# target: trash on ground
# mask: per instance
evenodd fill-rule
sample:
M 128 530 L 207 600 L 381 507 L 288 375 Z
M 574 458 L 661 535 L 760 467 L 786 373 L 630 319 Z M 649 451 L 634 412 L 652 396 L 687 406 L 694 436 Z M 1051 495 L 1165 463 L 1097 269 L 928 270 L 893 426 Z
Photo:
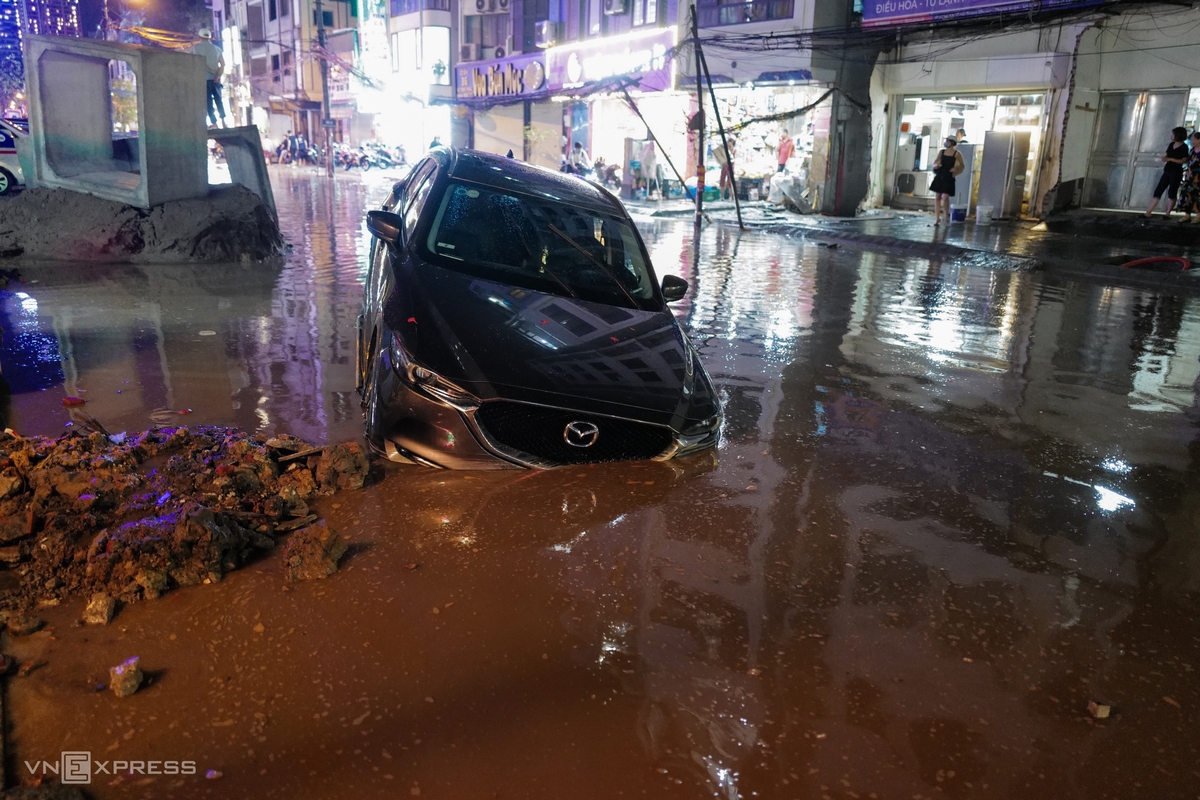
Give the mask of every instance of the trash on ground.
M 1089 701 L 1088 706 L 1088 710 L 1092 717 L 1096 719 L 1105 719 L 1110 717 L 1111 713 L 1111 706 L 1107 704 L 1102 704 L 1095 701 Z

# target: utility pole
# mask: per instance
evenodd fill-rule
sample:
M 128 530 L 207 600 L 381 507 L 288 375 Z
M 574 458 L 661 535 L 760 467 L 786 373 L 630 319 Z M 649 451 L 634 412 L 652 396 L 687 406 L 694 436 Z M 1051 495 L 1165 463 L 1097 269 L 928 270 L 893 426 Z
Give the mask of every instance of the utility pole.
M 693 269 L 698 271 L 703 211 L 703 198 L 705 190 L 705 168 L 704 113 L 701 53 L 699 41 L 697 6 L 693 3 L 690 7 L 691 19 L 691 29 L 695 62 L 696 97 L 698 111 L 694 119 L 697 147 L 697 189 L 695 201 L 695 212 L 693 234 Z
M 334 169 L 332 149 L 332 132 L 333 122 L 330 116 L 329 78 L 329 65 L 325 56 L 327 39 L 323 13 L 323 0 L 316 0 L 316 7 L 318 42 L 320 52 L 318 53 L 322 87 L 322 125 L 327 177 L 334 178 Z

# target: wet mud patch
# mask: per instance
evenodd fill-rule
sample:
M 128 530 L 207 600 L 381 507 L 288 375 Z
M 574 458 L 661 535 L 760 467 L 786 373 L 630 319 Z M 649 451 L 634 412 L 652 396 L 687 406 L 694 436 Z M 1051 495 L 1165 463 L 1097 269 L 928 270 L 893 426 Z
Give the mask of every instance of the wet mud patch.
M 318 496 L 364 486 L 369 464 L 361 444 L 349 443 L 318 448 L 296 437 L 253 435 L 220 426 L 151 430 L 139 435 L 70 432 L 55 439 L 0 434 L 0 608 L 19 609 L 57 604 L 70 597 L 104 594 L 125 602 L 156 598 L 176 587 L 219 582 L 224 575 L 276 547 L 275 537 L 308 528 L 316 519 L 308 504 Z M 342 555 L 335 546 L 326 553 L 321 569 L 332 573 Z

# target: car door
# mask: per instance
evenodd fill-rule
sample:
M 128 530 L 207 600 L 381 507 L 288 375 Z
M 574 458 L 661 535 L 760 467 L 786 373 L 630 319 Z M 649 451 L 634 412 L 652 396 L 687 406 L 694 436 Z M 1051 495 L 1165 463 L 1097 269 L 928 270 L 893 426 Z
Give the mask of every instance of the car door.
M 398 255 L 393 248 L 373 239 L 371 243 L 369 265 L 364 288 L 364 302 L 359 321 L 357 388 L 361 392 L 381 343 L 380 337 L 386 335 L 386 328 L 383 324 L 382 317 L 383 304 L 391 294 L 395 283 L 395 265 L 392 260 Z M 433 160 L 428 159 L 413 170 L 410 178 L 392 207 L 393 211 L 406 219 L 406 239 L 401 246 L 407 246 L 407 237 L 411 232 L 411 226 L 407 224 L 407 215 L 420 195 L 422 205 L 432 183 L 437 164 Z

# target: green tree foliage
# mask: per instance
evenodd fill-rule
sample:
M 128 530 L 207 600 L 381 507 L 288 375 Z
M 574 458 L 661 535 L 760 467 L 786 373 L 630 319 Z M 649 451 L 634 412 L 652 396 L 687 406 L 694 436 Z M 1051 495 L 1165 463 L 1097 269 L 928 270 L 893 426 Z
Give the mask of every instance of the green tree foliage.
M 7 108 L 8 102 L 16 92 L 24 91 L 24 64 L 19 52 L 11 51 L 0 52 L 0 101 L 3 101 L 3 107 Z

